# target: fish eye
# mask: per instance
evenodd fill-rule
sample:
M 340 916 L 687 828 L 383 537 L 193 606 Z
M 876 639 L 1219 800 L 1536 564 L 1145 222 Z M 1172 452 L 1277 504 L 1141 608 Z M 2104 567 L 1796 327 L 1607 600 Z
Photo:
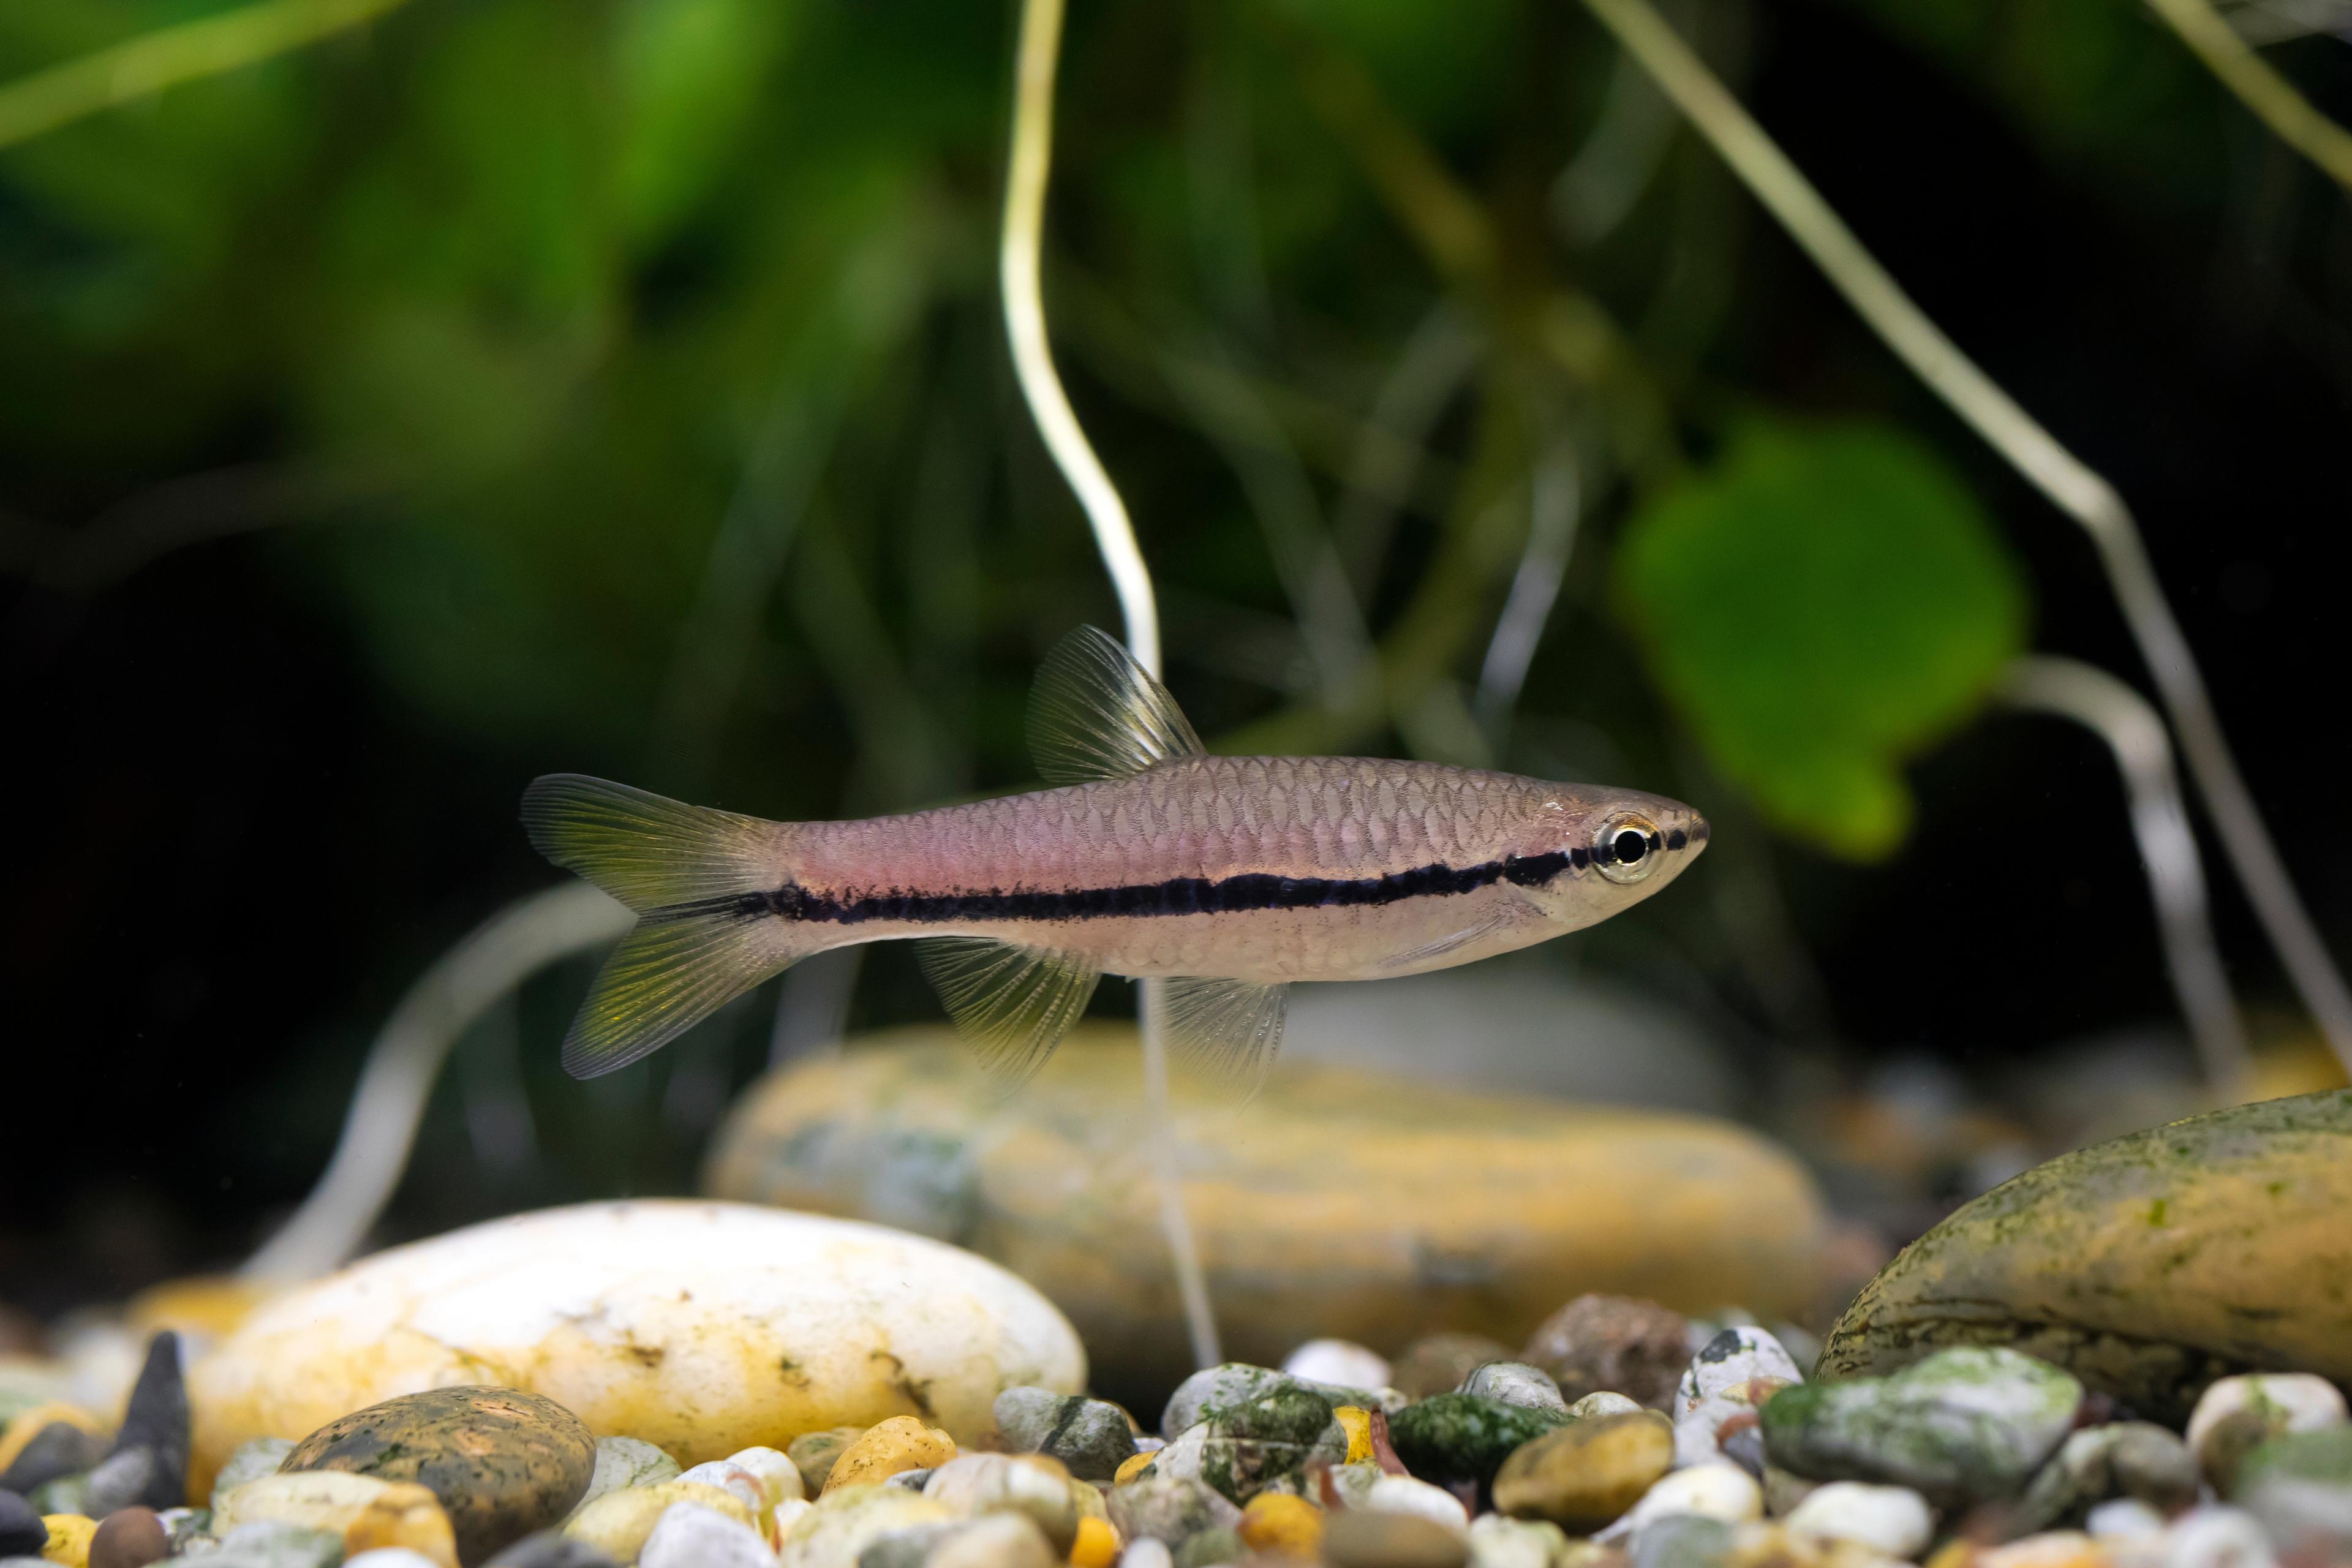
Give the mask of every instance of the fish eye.
M 1605 879 L 1622 885 L 1631 885 L 1647 879 L 1655 868 L 1663 840 L 1656 826 L 1639 815 L 1620 813 L 1604 819 L 1594 833 L 1591 853 L 1592 863 Z

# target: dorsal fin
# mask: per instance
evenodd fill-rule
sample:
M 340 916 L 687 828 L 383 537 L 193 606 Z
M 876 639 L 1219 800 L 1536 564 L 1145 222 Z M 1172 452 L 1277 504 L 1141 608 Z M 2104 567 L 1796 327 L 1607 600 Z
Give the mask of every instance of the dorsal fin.
M 1062 638 L 1041 665 L 1030 703 L 1028 731 L 1034 758 L 1047 784 L 1066 784 L 1129 777 L 1172 759 L 1204 754 L 1205 749 L 1168 689 L 1133 660 L 1122 644 L 1095 626 L 1082 625 Z

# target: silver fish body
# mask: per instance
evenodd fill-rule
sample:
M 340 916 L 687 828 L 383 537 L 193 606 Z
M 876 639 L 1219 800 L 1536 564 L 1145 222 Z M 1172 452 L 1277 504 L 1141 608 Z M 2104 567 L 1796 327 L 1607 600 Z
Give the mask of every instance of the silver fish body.
M 1008 1079 L 1034 1071 L 1085 1008 L 1103 973 L 1167 981 L 1167 1024 L 1176 1048 L 1246 1080 L 1262 1072 L 1278 1043 L 1288 984 L 1411 975 L 1507 952 L 1603 920 L 1669 883 L 1706 844 L 1708 826 L 1691 807 L 1652 795 L 1412 762 L 1321 757 L 1209 756 L 1167 692 L 1103 634 L 1083 627 L 1049 655 L 1032 710 L 1032 742 L 1053 788 L 937 810 L 845 822 L 776 823 L 689 805 L 582 775 L 549 775 L 526 793 L 522 816 L 535 845 L 638 911 L 639 922 L 603 969 L 565 1044 L 566 1067 L 584 1077 L 635 1061 L 754 984 L 815 951 L 876 940 L 922 940 L 924 964 L 958 1025 Z

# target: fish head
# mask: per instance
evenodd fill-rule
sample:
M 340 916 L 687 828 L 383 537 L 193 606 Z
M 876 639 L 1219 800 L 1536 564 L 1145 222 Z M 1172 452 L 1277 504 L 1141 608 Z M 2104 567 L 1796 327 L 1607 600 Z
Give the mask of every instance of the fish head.
M 1635 791 L 1564 784 L 1544 789 L 1530 826 L 1538 847 L 1521 862 L 1553 873 L 1524 884 L 1531 900 L 1565 930 L 1596 923 L 1647 898 L 1669 883 L 1704 850 L 1711 833 L 1706 818 L 1695 808 L 1669 798 Z

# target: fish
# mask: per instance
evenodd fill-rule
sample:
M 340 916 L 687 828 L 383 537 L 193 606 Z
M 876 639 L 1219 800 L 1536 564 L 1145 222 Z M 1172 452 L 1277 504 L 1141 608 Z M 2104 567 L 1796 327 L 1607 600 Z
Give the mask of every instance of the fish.
M 596 976 L 562 1048 L 566 1070 L 586 1079 L 637 1062 L 746 991 L 814 952 L 871 941 L 909 940 L 955 1026 L 1008 1089 L 1035 1072 L 1086 1009 L 1104 974 L 1165 981 L 1164 1028 L 1172 1054 L 1247 1090 L 1277 1053 L 1290 984 L 1400 977 L 1471 963 L 1597 923 L 1662 889 L 1706 847 L 1710 827 L 1695 808 L 1657 795 L 1407 760 L 1209 754 L 1168 689 L 1099 628 L 1080 626 L 1047 654 L 1032 693 L 1028 738 L 1045 789 L 916 812 L 849 821 L 779 822 L 689 805 L 581 773 L 541 776 L 523 795 L 521 821 L 538 850 L 622 901 L 638 919 Z

